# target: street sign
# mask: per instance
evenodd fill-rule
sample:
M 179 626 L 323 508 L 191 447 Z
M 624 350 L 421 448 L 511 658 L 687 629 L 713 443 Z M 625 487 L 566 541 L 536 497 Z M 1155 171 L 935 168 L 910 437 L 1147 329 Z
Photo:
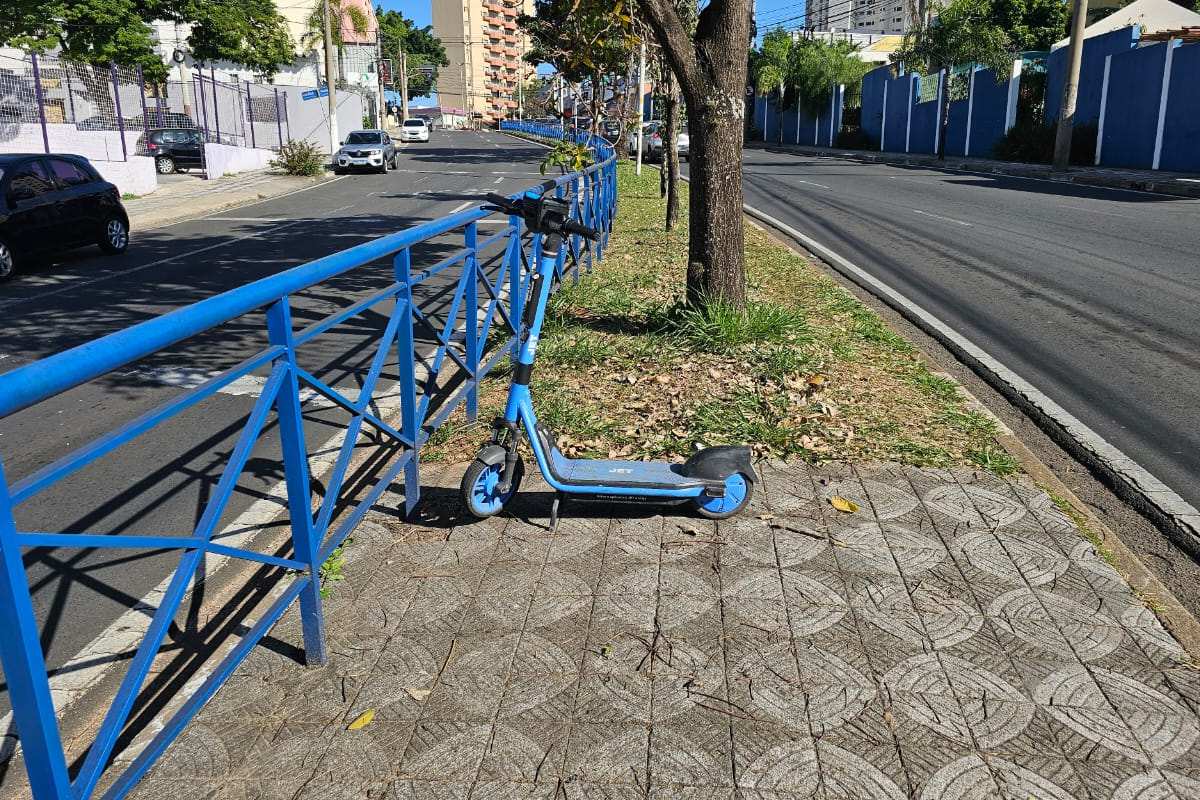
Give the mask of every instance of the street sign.
M 430 64 L 422 64 L 418 69 L 422 75 L 426 78 L 432 78 L 435 69 L 434 65 Z
M 392 76 L 392 63 L 391 59 L 380 59 L 378 67 L 378 72 L 382 83 L 386 85 L 390 85 L 393 83 Z
M 328 87 L 321 87 L 320 89 L 309 90 L 302 92 L 302 100 L 312 100 L 317 99 L 320 97 L 327 97 L 329 93 L 328 91 Z

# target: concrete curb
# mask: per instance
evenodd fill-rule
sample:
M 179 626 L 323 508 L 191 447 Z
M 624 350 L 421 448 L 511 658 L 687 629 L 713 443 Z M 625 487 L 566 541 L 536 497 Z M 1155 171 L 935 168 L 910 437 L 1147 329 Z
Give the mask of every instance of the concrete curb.
M 954 157 L 938 160 L 935 156 L 873 152 L 756 142 L 749 142 L 744 146 L 749 149 L 780 150 L 806 155 L 831 156 L 867 163 L 880 163 L 904 166 L 920 166 L 952 171 L 993 174 L 1093 187 L 1160 194 L 1178 197 L 1200 198 L 1200 177 L 1194 182 L 1183 183 L 1174 178 L 1166 177 L 1148 180 L 1144 178 L 1122 178 L 1091 174 L 1085 171 L 1056 171 L 1047 165 L 1032 164 Z M 1075 170 L 1087 170 L 1085 166 Z

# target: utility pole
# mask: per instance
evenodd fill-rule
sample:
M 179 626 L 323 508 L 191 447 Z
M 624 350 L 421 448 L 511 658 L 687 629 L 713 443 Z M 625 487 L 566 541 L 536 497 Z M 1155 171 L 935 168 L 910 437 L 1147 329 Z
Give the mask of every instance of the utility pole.
M 645 123 L 644 91 L 646 51 L 644 39 L 640 45 L 638 74 L 637 83 L 638 113 L 639 121 L 636 136 L 637 151 L 636 158 L 636 174 L 640 176 L 642 170 L 644 121 Z
M 330 0 L 323 0 L 322 5 L 323 10 L 324 46 L 326 80 L 328 95 L 328 126 L 330 149 L 331 154 L 335 154 L 340 146 L 340 140 L 338 130 L 337 114 L 335 66 L 336 61 L 331 23 Z
M 1068 63 L 1068 71 L 1064 83 L 1056 134 L 1053 167 L 1064 170 L 1069 167 L 1075 114 L 1087 12 L 1088 8 L 1088 0 L 1073 0 L 1072 7 L 1071 34 L 1067 59 Z
M 376 75 L 377 79 L 376 116 L 378 130 L 386 130 L 386 110 L 385 93 L 382 70 L 383 58 L 381 32 L 377 25 L 376 40 Z
M 401 87 L 400 89 L 401 99 L 401 125 L 407 119 L 409 114 L 408 83 L 408 74 L 406 53 L 402 48 L 399 54 Z

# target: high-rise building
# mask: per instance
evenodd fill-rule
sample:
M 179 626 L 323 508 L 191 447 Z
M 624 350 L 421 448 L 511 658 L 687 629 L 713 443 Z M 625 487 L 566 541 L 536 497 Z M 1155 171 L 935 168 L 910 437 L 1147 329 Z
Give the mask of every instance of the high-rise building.
M 807 7 L 805 25 L 809 30 L 828 31 L 851 31 L 863 33 L 884 34 L 904 33 L 908 30 L 915 15 L 916 0 L 810 0 Z
M 535 67 L 524 62 L 522 57 L 528 49 L 528 37 L 517 27 L 516 19 L 522 13 L 533 14 L 533 0 L 432 0 L 432 21 L 435 34 L 441 39 L 450 64 L 439 69 L 437 84 L 438 101 L 443 108 L 460 108 L 486 122 L 518 117 L 519 85 L 534 75 Z

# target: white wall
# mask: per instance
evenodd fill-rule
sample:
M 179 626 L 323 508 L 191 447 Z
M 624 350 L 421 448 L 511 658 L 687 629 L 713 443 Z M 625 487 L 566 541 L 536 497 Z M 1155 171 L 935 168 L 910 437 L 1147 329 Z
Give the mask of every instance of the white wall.
M 103 160 L 120 160 L 124 158 L 121 143 L 121 133 L 115 130 L 78 130 L 74 124 L 50 123 L 45 127 L 50 152 L 76 154 L 94 161 Z M 26 123 L 15 126 L 6 126 L 0 136 L 0 152 L 45 152 L 41 126 L 36 123 Z M 143 132 L 141 127 L 124 132 L 127 153 L 131 156 L 136 152 L 136 142 Z
M 320 97 L 310 100 L 302 100 L 302 94 L 313 87 L 278 86 L 281 94 L 287 93 L 287 123 L 285 127 L 285 138 L 290 133 L 292 139 L 309 141 L 324 152 L 329 153 L 328 126 L 328 97 Z M 354 92 L 337 92 L 337 115 L 339 138 L 343 139 L 349 131 L 361 129 L 364 110 L 362 98 Z
M 157 190 L 157 178 L 153 158 L 141 156 L 130 156 L 129 161 L 94 161 L 90 162 L 105 179 L 116 185 L 122 194 L 146 195 Z
M 205 145 L 205 156 L 206 178 L 212 180 L 227 174 L 254 170 L 266 169 L 275 154 L 269 150 L 209 143 Z

